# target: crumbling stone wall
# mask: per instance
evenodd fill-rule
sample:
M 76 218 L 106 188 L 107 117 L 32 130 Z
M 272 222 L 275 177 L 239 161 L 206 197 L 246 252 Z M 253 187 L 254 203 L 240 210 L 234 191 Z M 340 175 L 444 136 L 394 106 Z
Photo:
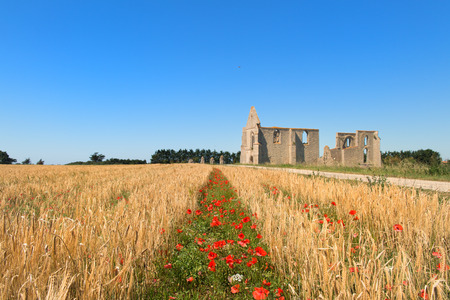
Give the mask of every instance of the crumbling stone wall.
M 352 166 L 356 165 L 381 166 L 380 139 L 377 131 L 365 131 L 359 130 L 354 133 L 346 133 L 338 132 L 336 135 L 336 148 L 330 149 L 327 145 L 324 149 L 324 155 L 319 157 L 319 129 L 295 128 L 267 127 L 262 127 L 258 116 L 254 107 L 251 107 L 246 126 L 243 129 L 242 136 L 241 155 L 240 162 L 247 164 L 295 164 L 306 163 L 308 164 L 317 163 L 329 165 L 341 165 Z
M 369 131 L 357 130 L 356 133 L 344 133 L 338 132 L 336 135 L 336 147 L 330 150 L 327 145 L 324 149 L 324 153 L 323 157 L 319 159 L 319 162 L 328 165 L 336 165 L 355 166 L 360 165 L 381 167 L 380 139 L 378 135 L 378 131 Z
M 268 163 L 271 164 L 288 164 L 311 163 L 316 162 L 319 156 L 319 134 L 318 129 L 294 128 L 268 127 L 261 127 L 260 122 L 254 107 L 252 107 L 249 116 L 246 127 L 243 128 L 241 152 L 241 163 L 256 164 Z

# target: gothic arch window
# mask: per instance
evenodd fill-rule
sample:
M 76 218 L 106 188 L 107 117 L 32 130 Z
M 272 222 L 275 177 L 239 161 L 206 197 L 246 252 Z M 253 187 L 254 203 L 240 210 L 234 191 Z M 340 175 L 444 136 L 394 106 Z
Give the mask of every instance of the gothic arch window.
M 303 131 L 302 136 L 302 142 L 303 144 L 307 144 L 308 142 L 308 133 L 307 131 Z
M 253 131 L 251 134 L 251 149 L 253 149 L 253 145 L 255 142 L 255 137 Z
M 351 146 L 352 142 L 352 138 L 350 137 L 346 137 L 348 138 L 345 138 L 343 146 L 343 148 L 347 148 Z
M 368 150 L 366 147 L 363 152 L 364 160 L 363 158 L 363 163 L 367 163 L 368 159 Z
M 280 130 L 276 129 L 273 134 L 273 143 L 276 144 L 281 144 L 281 135 Z
M 368 141 L 368 137 L 367 134 L 364 138 L 364 146 L 367 146 Z

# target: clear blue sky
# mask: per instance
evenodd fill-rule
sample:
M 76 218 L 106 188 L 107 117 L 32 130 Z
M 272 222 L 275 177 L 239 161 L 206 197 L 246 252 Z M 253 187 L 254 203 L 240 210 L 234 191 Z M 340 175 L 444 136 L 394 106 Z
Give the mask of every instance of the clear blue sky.
M 334 147 L 336 131 L 379 130 L 382 150 L 413 150 L 430 148 L 439 152 L 443 158 L 450 158 L 450 0 L 336 1 L 247 1 L 191 0 L 169 1 L 103 1 L 57 0 L 49 1 L 0 0 L 0 149 L 20 161 L 30 156 L 33 163 L 42 157 L 46 164 L 62 164 L 79 160 L 87 161 L 92 153 L 99 152 L 107 157 L 149 159 L 156 149 L 204 148 L 236 152 L 240 150 L 242 128 L 245 124 L 251 106 L 255 106 L 263 126 L 319 128 L 321 149 L 326 145 Z

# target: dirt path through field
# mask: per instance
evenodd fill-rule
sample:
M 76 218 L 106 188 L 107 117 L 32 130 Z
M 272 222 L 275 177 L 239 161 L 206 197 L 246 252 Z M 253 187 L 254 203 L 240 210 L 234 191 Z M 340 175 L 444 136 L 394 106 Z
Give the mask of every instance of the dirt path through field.
M 246 166 L 242 165 L 239 167 L 260 168 L 258 169 L 276 170 L 305 175 L 314 175 L 327 177 L 339 179 L 352 180 L 359 180 L 365 182 L 374 181 L 373 177 L 370 175 L 350 174 L 346 173 L 340 173 L 317 171 L 299 169 L 279 168 L 268 167 L 260 166 Z M 433 190 L 441 192 L 450 192 L 450 182 L 435 181 L 414 179 L 401 178 L 393 177 L 386 177 L 386 183 L 409 187 L 425 189 L 429 190 Z

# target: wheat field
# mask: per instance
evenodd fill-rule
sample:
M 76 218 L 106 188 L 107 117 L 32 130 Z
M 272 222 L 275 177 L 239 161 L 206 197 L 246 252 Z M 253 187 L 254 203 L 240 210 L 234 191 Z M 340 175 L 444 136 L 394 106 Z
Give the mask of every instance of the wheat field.
M 213 166 L 197 164 L 172 165 L 102 166 L 0 166 L 0 207 L 3 213 L 0 222 L 0 299 L 87 299 L 136 298 L 141 287 L 158 281 L 155 264 L 158 257 L 164 256 L 173 240 L 174 228 L 183 221 L 186 209 L 195 209 L 197 205 L 198 189 L 206 180 Z M 287 298 L 299 299 L 448 299 L 450 295 L 449 283 L 450 207 L 448 200 L 437 195 L 394 186 L 384 186 L 334 180 L 318 177 L 306 177 L 281 171 L 259 170 L 230 166 L 218 166 L 236 188 L 243 204 L 257 214 L 264 242 L 268 245 L 273 263 L 289 286 Z
M 67 296 L 80 299 L 125 298 L 133 292 L 133 278 L 143 273 L 143 282 L 155 279 L 153 259 L 171 238 L 173 227 L 180 222 L 186 209 L 196 207 L 196 192 L 199 185 L 204 182 L 212 168 L 204 165 L 146 165 L 142 166 L 0 166 L 0 206 L 3 212 L 0 229 L 0 299 L 63 299 Z
M 243 201 L 258 215 L 263 225 L 262 231 L 272 252 L 272 259 L 290 283 L 292 294 L 302 299 L 450 299 L 449 283 L 448 256 L 450 245 L 450 203 L 434 195 L 396 186 L 369 185 L 362 183 L 340 181 L 318 177 L 307 177 L 279 171 L 229 167 L 222 171 L 237 188 Z M 393 229 L 398 223 L 404 228 L 400 232 Z M 355 215 L 348 214 L 354 209 Z

